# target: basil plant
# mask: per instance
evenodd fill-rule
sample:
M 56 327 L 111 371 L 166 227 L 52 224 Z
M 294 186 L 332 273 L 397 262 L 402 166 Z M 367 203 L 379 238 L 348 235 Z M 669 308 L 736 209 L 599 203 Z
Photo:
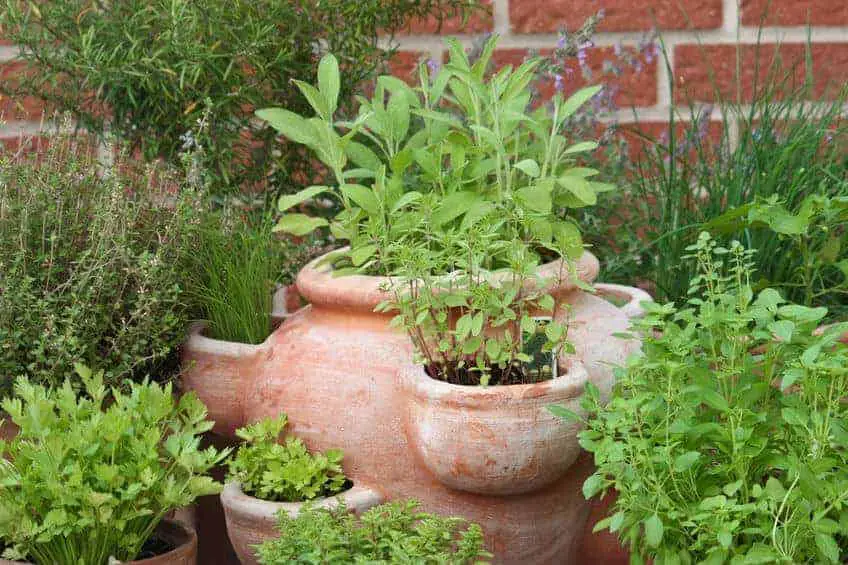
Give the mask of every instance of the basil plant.
M 297 83 L 316 114 L 307 118 L 277 107 L 256 112 L 290 141 L 308 146 L 336 179 L 333 186 L 313 186 L 279 199 L 279 230 L 301 236 L 325 225 L 336 239 L 349 242 L 349 247 L 331 255 L 337 274 L 360 273 L 391 276 L 391 299 L 379 308 L 398 311 L 397 323 L 407 329 L 431 376 L 460 384 L 493 383 L 508 384 L 550 378 L 555 371 L 528 371 L 534 354 L 524 347 L 539 332 L 545 337 L 540 348 L 549 353 L 566 346 L 566 327 L 554 315 L 559 305 L 549 289 L 573 275 L 573 262 L 584 253 L 579 230 L 563 211 L 595 204 L 598 193 L 613 187 L 595 180 L 599 170 L 578 166 L 576 158 L 597 148 L 597 142 L 569 140 L 563 129 L 565 121 L 601 90 L 599 86 L 583 88 L 566 99 L 558 92 L 549 105 L 532 109 L 530 84 L 537 75 L 540 58 L 487 72 L 498 38 L 490 38 L 478 59 L 472 62 L 456 40 L 448 40 L 450 62 L 438 70 L 421 64 L 417 88 L 393 76 L 379 76 L 371 98 L 359 97 L 359 113 L 353 120 L 336 119 L 339 79 L 338 62 L 331 54 L 321 58 L 317 86 Z M 294 208 L 317 197 L 338 199 L 342 211 L 330 220 L 301 213 Z M 562 258 L 561 267 L 543 279 L 537 274 L 539 264 Z

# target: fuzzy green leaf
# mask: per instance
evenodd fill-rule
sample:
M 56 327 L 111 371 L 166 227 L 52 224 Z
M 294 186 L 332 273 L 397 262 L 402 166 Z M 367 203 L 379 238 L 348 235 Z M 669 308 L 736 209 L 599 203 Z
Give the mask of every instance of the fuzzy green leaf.
M 269 108 L 256 110 L 256 116 L 265 121 L 272 127 L 285 137 L 297 143 L 309 145 L 313 145 L 317 144 L 318 139 L 311 124 L 304 118 L 290 111 L 280 108 Z
M 316 196 L 322 193 L 332 191 L 328 186 L 310 186 L 294 194 L 281 196 L 278 201 L 278 207 L 279 211 L 283 212 Z
M 329 117 L 334 114 L 338 106 L 338 99 L 340 87 L 340 77 L 338 61 L 333 55 L 328 53 L 321 58 L 318 67 L 318 84 L 319 90 L 327 106 Z
M 317 217 L 312 217 L 299 213 L 297 214 L 288 214 L 281 217 L 274 229 L 276 231 L 280 231 L 297 236 L 302 236 L 312 232 L 317 228 L 327 226 L 328 224 L 327 220 Z

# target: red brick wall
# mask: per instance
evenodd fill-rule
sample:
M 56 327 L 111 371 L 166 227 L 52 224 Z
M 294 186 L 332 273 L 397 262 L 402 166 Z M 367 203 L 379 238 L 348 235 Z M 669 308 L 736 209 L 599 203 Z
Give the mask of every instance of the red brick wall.
M 519 62 L 530 49 L 544 52 L 556 46 L 561 28 L 576 29 L 586 17 L 602 9 L 605 14 L 592 47 L 586 49 L 586 66 L 593 71 L 593 79 L 616 87 L 617 120 L 626 123 L 634 120 L 634 106 L 640 121 L 655 123 L 665 121 L 670 105 L 682 106 L 691 100 L 708 104 L 714 101 L 717 88 L 723 95 L 750 97 L 754 85 L 766 75 L 764 70 L 778 53 L 783 66 L 798 63 L 797 77 L 803 77 L 807 25 L 812 26 L 812 71 L 817 81 L 817 95 L 829 96 L 848 81 L 848 0 L 649 0 L 641 3 L 630 0 L 486 0 L 492 8 L 490 16 L 478 15 L 463 27 L 459 21 L 446 22 L 439 33 L 433 21 L 414 22 L 406 34 L 399 38 L 401 51 L 392 66 L 394 73 L 407 76 L 421 56 L 442 60 L 444 51 L 440 35 L 455 34 L 468 41 L 481 32 L 496 32 L 502 36 L 497 62 Z M 637 66 L 626 66 L 619 77 L 604 76 L 601 69 L 621 51 L 638 50 L 644 35 L 656 25 L 669 51 L 675 88 L 672 93 L 664 64 L 653 57 L 640 57 Z M 36 100 L 0 100 L 0 112 L 6 123 L 0 127 L 0 139 L 15 136 L 19 132 L 37 132 L 42 109 Z M 0 80 L 14 80 L 16 48 L 0 41 Z M 767 45 L 759 51 L 760 68 L 753 64 L 759 24 L 764 23 L 760 41 Z M 575 72 L 570 80 L 576 88 L 581 73 Z
M 587 49 L 587 64 L 593 71 L 593 79 L 616 87 L 617 121 L 624 123 L 635 121 L 633 107 L 639 121 L 654 126 L 666 121 L 670 107 L 681 107 L 681 119 L 689 118 L 688 102 L 708 106 L 715 102 L 717 91 L 724 97 L 750 99 L 755 84 L 762 84 L 773 61 L 787 68 L 794 68 L 796 78 L 801 80 L 805 73 L 805 52 L 809 26 L 813 75 L 816 81 L 816 96 L 829 97 L 848 81 L 848 0 L 649 0 L 642 2 L 630 0 L 489 0 L 493 17 L 475 19 L 472 32 L 495 32 L 501 36 L 499 60 L 513 63 L 520 60 L 530 48 L 545 54 L 557 45 L 560 29 L 574 30 L 580 27 L 586 18 L 600 10 L 604 10 L 604 18 L 598 28 L 593 47 Z M 412 32 L 400 39 L 401 50 L 394 72 L 408 72 L 422 54 L 438 60 L 444 57 L 443 44 L 431 26 L 413 25 Z M 599 75 L 605 62 L 615 62 L 617 52 L 638 52 L 654 27 L 659 31 L 670 57 L 674 88 L 670 86 L 664 61 L 640 56 L 638 68 L 625 65 L 621 76 Z M 458 24 L 446 25 L 447 33 L 463 32 Z M 713 109 L 712 119 L 719 120 L 719 109 Z M 473 34 L 466 33 L 460 36 L 471 41 Z

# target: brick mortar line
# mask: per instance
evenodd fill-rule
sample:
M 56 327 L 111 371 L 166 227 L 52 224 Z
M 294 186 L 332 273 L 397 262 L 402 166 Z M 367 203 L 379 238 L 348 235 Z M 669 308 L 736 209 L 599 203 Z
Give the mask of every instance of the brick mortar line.
M 18 56 L 19 51 L 16 47 L 12 46 L 0 46 L 0 62 L 5 62 L 13 59 Z
M 662 36 L 667 43 L 682 44 L 727 45 L 749 45 L 757 43 L 759 30 L 753 27 L 743 27 L 737 32 L 718 29 L 712 30 L 681 30 L 663 31 Z M 501 35 L 498 49 L 533 48 L 552 48 L 558 40 L 558 34 L 520 34 L 510 33 Z M 760 39 L 763 44 L 774 43 L 806 43 L 808 39 L 807 28 L 803 27 L 777 27 L 763 28 Z M 639 42 L 648 32 L 602 32 L 595 35 L 593 39 L 596 47 L 612 47 L 619 43 L 630 46 Z M 395 40 L 400 51 L 426 51 L 435 43 L 441 43 L 445 36 L 436 35 L 399 36 Z M 834 26 L 812 28 L 811 43 L 848 43 L 848 26 L 834 27 Z M 456 37 L 466 45 L 481 35 L 456 34 Z
M 503 35 L 507 35 L 510 33 L 509 0 L 493 0 L 492 4 L 494 31 Z
M 42 124 L 42 122 L 28 121 L 12 121 L 0 125 L 0 137 L 5 139 L 14 138 L 21 136 L 36 135 L 49 129 L 49 124 Z
M 740 17 L 741 15 L 738 0 L 722 0 L 722 24 L 721 29 L 726 32 L 736 34 L 740 27 Z

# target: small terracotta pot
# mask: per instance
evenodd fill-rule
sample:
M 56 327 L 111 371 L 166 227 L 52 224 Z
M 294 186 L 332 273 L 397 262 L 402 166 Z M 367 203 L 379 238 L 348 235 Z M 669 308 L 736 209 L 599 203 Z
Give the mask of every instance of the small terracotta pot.
M 164 519 L 157 527 L 156 532 L 158 536 L 176 548 L 167 553 L 151 558 L 126 562 L 129 565 L 197 565 L 197 536 L 195 530 L 183 523 Z M 26 562 L 12 561 L 0 559 L 0 565 L 22 565 Z
M 277 515 L 280 510 L 295 518 L 303 507 L 305 503 L 281 503 L 265 501 L 245 494 L 238 483 L 227 483 L 221 495 L 221 500 L 224 510 L 228 536 L 240 560 L 243 565 L 257 565 L 255 546 L 280 536 L 277 527 L 278 520 Z M 355 486 L 332 497 L 312 501 L 312 506 L 318 508 L 332 508 L 337 506 L 343 500 L 348 510 L 359 514 L 382 502 L 382 498 L 376 491 L 360 486 Z
M 408 442 L 423 465 L 442 483 L 454 489 L 471 493 L 504 496 L 536 491 L 560 479 L 578 457 L 580 450 L 577 440 L 578 424 L 566 424 L 547 409 L 551 404 L 563 405 L 574 411 L 579 411 L 579 401 L 589 376 L 583 364 L 574 358 L 566 361 L 566 370 L 561 376 L 541 383 L 482 387 L 455 385 L 431 378 L 420 368 L 411 368 L 402 375 L 409 392 L 409 410 L 405 425 Z

